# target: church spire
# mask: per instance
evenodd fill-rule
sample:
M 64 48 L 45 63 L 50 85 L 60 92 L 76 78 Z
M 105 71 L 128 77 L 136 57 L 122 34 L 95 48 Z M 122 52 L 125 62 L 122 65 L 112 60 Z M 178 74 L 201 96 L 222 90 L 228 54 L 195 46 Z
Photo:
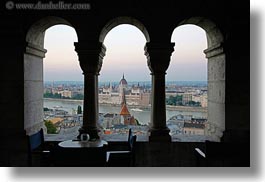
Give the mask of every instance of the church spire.
M 126 100 L 125 93 L 125 89 L 123 87 L 122 94 L 122 100 L 121 105 L 125 105 L 124 104 L 126 105 Z

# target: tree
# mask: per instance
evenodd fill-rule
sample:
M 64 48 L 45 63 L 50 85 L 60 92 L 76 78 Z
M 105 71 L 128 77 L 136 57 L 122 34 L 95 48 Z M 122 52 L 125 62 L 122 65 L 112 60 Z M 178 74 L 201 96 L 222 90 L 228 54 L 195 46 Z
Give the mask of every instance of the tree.
M 78 95 L 74 95 L 72 98 L 72 99 L 79 100 L 83 100 L 84 99 L 84 95 L 82 94 L 76 94 Z
M 174 106 L 178 105 L 182 105 L 182 96 L 180 95 L 176 95 L 178 96 L 173 97 L 175 96 L 170 96 L 170 97 L 166 99 L 166 104 L 169 105 L 174 105 Z
M 44 93 L 44 98 L 62 98 L 62 95 L 57 93 L 53 94 L 54 93 L 46 93 L 48 92 Z
M 56 130 L 57 132 L 57 130 L 55 126 L 52 122 L 48 120 L 49 121 L 45 120 L 44 121 L 45 125 L 47 129 L 47 133 L 50 134 L 57 134 Z
M 82 114 L 82 109 L 80 105 L 78 105 L 77 110 L 77 114 Z
M 200 102 L 190 101 L 188 103 L 189 106 L 193 106 L 200 107 L 201 105 L 201 103 Z
M 135 118 L 136 124 L 137 126 L 141 126 L 140 122 Z

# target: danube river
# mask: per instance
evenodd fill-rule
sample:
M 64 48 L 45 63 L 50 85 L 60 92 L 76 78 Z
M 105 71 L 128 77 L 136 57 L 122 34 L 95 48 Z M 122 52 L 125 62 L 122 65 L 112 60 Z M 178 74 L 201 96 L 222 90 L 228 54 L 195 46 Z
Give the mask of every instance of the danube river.
M 83 101 L 69 100 L 47 99 L 44 99 L 44 107 L 50 108 L 51 109 L 55 107 L 60 107 L 60 109 L 67 111 L 71 113 L 75 110 L 77 110 L 78 105 L 83 105 Z M 138 119 L 141 124 L 147 124 L 150 122 L 150 118 L 151 114 L 150 109 L 140 109 L 135 107 L 135 106 L 131 109 L 129 105 L 128 108 L 131 114 L 132 115 L 137 119 Z M 180 114 L 185 115 L 192 115 L 193 117 L 200 118 L 207 118 L 207 112 L 203 111 L 202 112 L 194 111 L 181 111 L 177 110 L 167 109 L 166 112 L 166 120 L 167 120 L 173 116 L 176 115 Z M 99 112 L 102 113 L 120 113 L 121 107 L 115 106 L 103 105 L 99 105 Z

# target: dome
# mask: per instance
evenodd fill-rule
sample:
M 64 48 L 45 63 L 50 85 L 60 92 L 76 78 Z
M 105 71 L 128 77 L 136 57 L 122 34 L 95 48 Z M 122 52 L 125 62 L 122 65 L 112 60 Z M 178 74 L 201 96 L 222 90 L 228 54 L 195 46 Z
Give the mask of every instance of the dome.
M 121 79 L 119 84 L 122 85 L 127 85 L 127 82 L 125 78 L 124 77 L 124 73 L 122 78 L 123 79 Z

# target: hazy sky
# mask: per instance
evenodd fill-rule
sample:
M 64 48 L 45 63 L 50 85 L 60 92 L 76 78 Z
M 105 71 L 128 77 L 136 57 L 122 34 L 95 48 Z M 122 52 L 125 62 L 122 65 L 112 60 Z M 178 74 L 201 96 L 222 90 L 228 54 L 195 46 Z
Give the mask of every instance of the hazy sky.
M 147 60 L 144 54 L 144 46 L 146 41 L 142 32 L 137 28 L 131 25 L 119 25 L 110 31 L 105 38 L 104 43 L 107 48 L 99 78 L 99 81 L 119 81 L 124 73 L 127 81 L 147 81 L 151 79 L 150 75 L 150 71 L 147 65 Z M 175 50 L 172 55 L 170 65 L 167 71 L 166 79 L 169 81 L 202 81 L 207 80 L 207 61 L 203 52 L 207 46 L 206 36 L 205 31 L 197 26 L 191 25 L 184 25 L 175 29 L 172 36 L 172 42 L 175 42 Z M 44 46 L 48 51 L 44 60 L 44 81 L 62 81 L 66 80 L 73 81 L 82 81 L 83 79 L 82 71 L 79 65 L 77 54 L 74 50 L 73 42 L 77 42 L 77 36 L 74 29 L 68 26 L 62 25 L 58 25 L 50 28 L 46 31 Z

